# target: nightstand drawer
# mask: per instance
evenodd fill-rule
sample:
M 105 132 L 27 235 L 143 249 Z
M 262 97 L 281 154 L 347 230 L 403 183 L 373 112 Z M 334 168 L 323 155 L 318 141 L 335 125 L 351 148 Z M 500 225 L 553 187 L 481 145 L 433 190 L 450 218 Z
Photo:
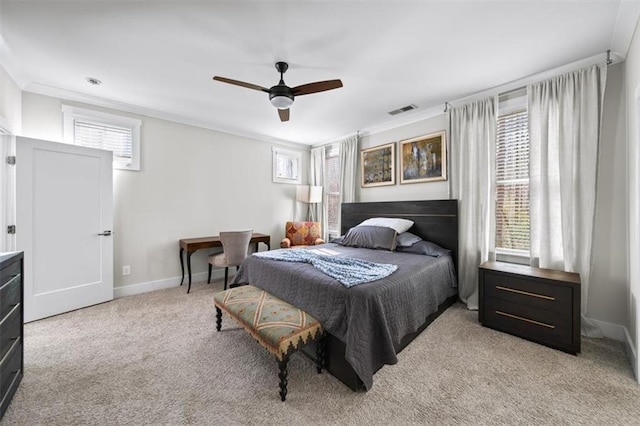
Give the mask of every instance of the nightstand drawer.
M 21 336 L 21 314 L 20 303 L 13 308 L 10 314 L 1 319 L 0 326 L 0 360 L 4 357 L 11 347 L 13 343 L 13 341 Z
M 483 276 L 484 284 L 484 293 L 486 297 L 493 298 L 556 312 L 567 312 L 567 307 L 572 305 L 572 301 L 573 293 L 571 288 L 547 283 L 543 281 L 533 281 L 530 279 L 524 279 L 514 275 L 509 275 L 489 272 L 485 272 Z
M 572 318 L 570 312 L 561 313 L 540 309 L 503 300 L 486 297 L 484 308 L 484 325 L 528 339 L 558 348 L 566 349 L 570 346 L 566 343 L 572 341 Z
M 17 339 L 12 346 L 11 349 L 2 360 L 0 367 L 0 395 L 5 395 L 17 375 L 21 372 L 22 360 L 22 343 L 21 339 Z
M 4 283 L 0 288 L 0 320 L 6 316 L 20 301 L 22 296 L 21 291 L 22 279 L 20 274 L 16 274 L 10 281 Z
M 21 262 L 16 262 L 6 266 L 0 270 L 0 286 L 4 285 L 14 277 L 20 274 L 21 270 Z

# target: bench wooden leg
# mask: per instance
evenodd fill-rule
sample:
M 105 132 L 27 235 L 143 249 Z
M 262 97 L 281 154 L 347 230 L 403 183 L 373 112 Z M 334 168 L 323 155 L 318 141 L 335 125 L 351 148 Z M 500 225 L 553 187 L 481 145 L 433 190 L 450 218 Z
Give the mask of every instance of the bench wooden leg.
M 216 328 L 218 332 L 221 330 L 222 317 L 222 313 L 221 309 L 216 306 Z
M 281 401 L 286 401 L 287 387 L 288 382 L 287 379 L 288 372 L 287 369 L 287 364 L 289 360 L 289 356 L 285 355 L 282 360 L 278 360 L 278 364 L 280 372 L 279 371 L 280 384 L 279 382 L 280 392 Z
M 324 365 L 325 359 L 325 340 L 324 336 L 320 336 L 322 337 L 317 341 L 316 346 L 316 362 L 317 374 L 321 374 Z

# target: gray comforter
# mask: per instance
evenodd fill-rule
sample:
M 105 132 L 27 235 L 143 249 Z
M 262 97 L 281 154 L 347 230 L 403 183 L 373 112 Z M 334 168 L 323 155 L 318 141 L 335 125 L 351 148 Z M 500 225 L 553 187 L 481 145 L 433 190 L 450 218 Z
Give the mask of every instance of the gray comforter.
M 455 274 L 452 259 L 448 256 L 436 258 L 422 255 L 347 247 L 329 243 L 315 248 L 323 247 L 339 252 L 338 256 L 347 256 L 375 262 L 398 265 L 398 270 L 386 278 L 348 288 L 309 264 L 278 261 L 251 256 L 246 259 L 233 283 L 250 283 L 302 309 L 320 321 L 325 329 L 346 344 L 346 357 L 368 390 L 372 387 L 374 371 L 380 364 L 397 364 L 396 352 L 403 336 L 417 330 L 445 299 L 457 293 Z

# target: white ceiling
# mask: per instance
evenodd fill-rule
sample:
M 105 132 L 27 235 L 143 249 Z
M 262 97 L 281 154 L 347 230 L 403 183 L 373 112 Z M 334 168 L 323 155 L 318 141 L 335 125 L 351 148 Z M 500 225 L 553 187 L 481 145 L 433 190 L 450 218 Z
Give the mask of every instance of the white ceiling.
M 636 11 L 639 1 L 437 1 L 127 1 L 0 1 L 0 31 L 4 65 L 23 90 L 81 100 L 271 141 L 283 141 L 310 144 L 328 141 L 396 119 L 387 112 L 413 103 L 423 111 L 462 97 L 612 49 L 624 57 L 638 16 L 628 23 L 629 4 Z M 214 74 L 269 87 L 279 81 L 274 62 L 282 60 L 291 64 L 284 81 L 291 87 L 315 81 L 341 78 L 344 88 L 297 98 L 291 109 L 291 121 L 282 124 L 266 93 L 212 81 Z M 98 87 L 88 84 L 84 78 L 93 76 L 104 83 Z

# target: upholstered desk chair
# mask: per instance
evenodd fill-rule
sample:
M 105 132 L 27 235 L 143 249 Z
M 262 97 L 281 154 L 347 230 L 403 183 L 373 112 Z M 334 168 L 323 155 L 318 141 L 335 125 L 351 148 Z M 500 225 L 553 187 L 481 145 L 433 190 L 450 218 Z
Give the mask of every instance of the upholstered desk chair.
M 223 252 L 209 257 L 208 274 L 208 283 L 210 283 L 213 266 L 223 268 L 225 268 L 225 274 L 224 289 L 227 290 L 228 274 L 228 268 L 235 265 L 237 271 L 241 263 L 246 259 L 250 241 L 253 231 L 248 229 L 247 231 L 220 232 L 219 236 L 223 248 Z
M 326 242 L 321 237 L 321 226 L 319 222 L 287 221 L 285 228 L 285 238 L 281 241 L 280 248 L 288 248 L 296 246 L 304 246 L 322 244 Z

